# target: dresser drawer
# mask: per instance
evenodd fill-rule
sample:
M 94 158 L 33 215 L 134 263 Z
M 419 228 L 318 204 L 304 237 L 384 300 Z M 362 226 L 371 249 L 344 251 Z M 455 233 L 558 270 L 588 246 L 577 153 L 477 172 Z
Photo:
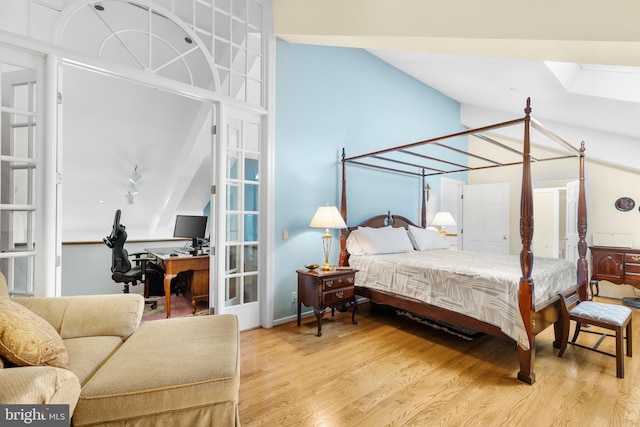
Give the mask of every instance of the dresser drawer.
M 324 279 L 322 279 L 322 287 L 323 291 L 326 291 L 354 285 L 354 277 L 353 273 L 348 275 L 335 277 Z
M 337 289 L 330 291 L 324 293 L 323 297 L 324 301 L 324 305 L 327 306 L 334 304 L 340 303 L 342 301 L 352 301 L 354 297 L 355 293 L 354 287 L 348 287 L 341 289 Z
M 625 274 L 627 277 L 630 273 L 639 274 L 640 274 L 640 264 L 627 264 L 629 263 L 625 264 Z
M 629 265 L 632 264 L 636 264 L 640 265 L 640 253 L 633 253 L 629 254 L 625 254 L 625 264 Z
M 626 272 L 625 275 L 625 282 L 626 284 L 635 285 L 639 285 L 640 283 L 640 273 Z

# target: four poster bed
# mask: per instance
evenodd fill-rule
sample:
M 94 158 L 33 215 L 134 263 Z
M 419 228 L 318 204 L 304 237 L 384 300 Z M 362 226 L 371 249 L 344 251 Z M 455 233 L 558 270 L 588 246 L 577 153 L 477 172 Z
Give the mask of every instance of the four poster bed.
M 556 334 L 554 347 L 558 347 L 561 310 L 558 292 L 576 285 L 582 299 L 587 298 L 586 223 L 586 204 L 584 178 L 584 143 L 577 149 L 544 127 L 531 117 L 530 99 L 526 100 L 525 117 L 518 119 L 353 157 L 342 156 L 342 188 L 341 213 L 347 225 L 346 165 L 351 164 L 421 177 L 422 190 L 421 225 L 417 226 L 405 217 L 389 214 L 375 216 L 358 225 L 342 231 L 340 265 L 357 267 L 355 293 L 375 302 L 440 321 L 501 337 L 511 339 L 517 343 L 520 369 L 516 378 L 531 385 L 534 381 L 535 336 L 553 324 Z M 416 247 L 416 239 L 427 240 L 426 213 L 425 181 L 428 176 L 505 166 L 522 164 L 522 179 L 520 231 L 522 249 L 519 255 L 508 256 L 445 250 L 426 250 Z M 567 261 L 538 258 L 535 267 L 531 246 L 533 235 L 533 188 L 530 162 L 563 159 L 577 157 L 579 168 L 579 194 L 577 211 L 578 253 L 577 268 Z M 478 155 L 445 145 L 443 141 L 471 135 L 513 154 L 516 150 L 483 134 L 492 130 L 521 124 L 524 128 L 523 146 L 517 162 L 504 162 L 489 160 Z M 531 127 L 560 146 L 570 155 L 535 159 L 531 154 Z M 417 149 L 424 146 L 436 146 L 481 160 L 480 165 L 473 167 L 419 153 Z M 397 248 L 386 251 L 365 250 L 363 237 L 372 233 L 390 232 L 380 241 Z M 415 250 L 404 251 L 404 243 L 396 239 L 400 228 L 406 229 Z M 400 160 L 400 154 L 422 162 Z M 490 162 L 488 167 L 481 162 Z

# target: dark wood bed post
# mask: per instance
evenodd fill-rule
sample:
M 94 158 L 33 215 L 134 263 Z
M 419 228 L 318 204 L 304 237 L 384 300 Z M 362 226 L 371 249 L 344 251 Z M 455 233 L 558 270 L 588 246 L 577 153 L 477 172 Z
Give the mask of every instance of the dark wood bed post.
M 343 147 L 342 152 L 342 170 L 341 193 L 341 206 L 340 208 L 342 217 L 346 225 L 347 221 L 347 206 L 346 195 L 345 154 L 345 150 Z M 348 261 L 347 257 L 346 242 L 347 229 L 341 229 L 340 245 L 340 249 L 339 266 L 347 266 Z
M 426 229 L 427 217 L 427 194 L 427 189 L 425 185 L 426 183 L 426 172 L 424 168 L 422 170 L 422 195 L 421 218 L 421 226 Z
M 520 371 L 517 376 L 520 381 L 530 384 L 535 383 L 535 374 L 532 369 L 534 364 L 535 354 L 535 340 L 533 332 L 533 281 L 531 277 L 531 273 L 533 266 L 533 254 L 531 247 L 534 226 L 533 221 L 533 196 L 531 170 L 530 141 L 530 97 L 526 103 L 524 125 L 524 136 L 523 159 L 520 222 L 520 231 L 522 246 L 520 257 L 520 262 L 522 273 L 519 286 L 519 306 L 523 319 L 529 343 L 529 349 L 525 350 L 518 344 L 518 349 L 520 365 Z
M 587 212 L 586 205 L 584 161 L 585 163 L 585 146 L 584 141 L 581 144 L 579 162 L 579 188 L 578 211 L 578 216 L 577 229 L 579 237 L 578 245 L 577 245 L 579 257 L 577 265 L 577 284 L 580 297 L 583 301 L 587 299 L 588 269 L 588 265 L 586 257 L 587 249 L 586 237 L 587 227 Z

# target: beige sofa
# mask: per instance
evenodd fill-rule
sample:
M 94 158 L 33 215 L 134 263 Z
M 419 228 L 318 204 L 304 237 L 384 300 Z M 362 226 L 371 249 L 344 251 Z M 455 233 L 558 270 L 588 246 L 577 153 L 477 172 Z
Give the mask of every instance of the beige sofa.
M 239 425 L 238 409 L 239 371 L 239 336 L 237 318 L 229 315 L 197 316 L 153 321 L 140 325 L 144 304 L 143 298 L 135 293 L 110 295 L 45 298 L 16 298 L 4 300 L 5 305 L 18 302 L 54 327 L 68 356 L 66 367 L 46 366 L 14 366 L 5 359 L 4 368 L 0 370 L 0 403 L 35 404 L 69 404 L 73 426 L 107 425 L 132 426 L 182 425 L 197 426 Z M 0 274 L 0 298 L 8 298 L 6 284 Z M 63 365 L 66 354 L 49 363 Z M 0 310 L 0 336 L 2 332 L 3 314 Z

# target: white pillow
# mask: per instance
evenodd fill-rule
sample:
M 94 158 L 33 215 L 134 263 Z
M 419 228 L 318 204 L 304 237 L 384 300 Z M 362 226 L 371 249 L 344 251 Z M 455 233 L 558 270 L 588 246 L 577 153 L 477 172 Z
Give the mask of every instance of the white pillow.
M 442 238 L 438 231 L 416 227 L 409 225 L 409 235 L 415 249 L 419 251 L 438 249 L 449 249 L 449 244 L 446 240 Z
M 380 228 L 359 227 L 357 239 L 365 254 L 373 255 L 378 254 L 396 253 L 405 252 L 412 252 L 414 249 L 406 230 L 403 228 L 394 228 L 389 226 Z
M 350 232 L 346 242 L 346 249 L 350 255 L 364 255 L 365 253 L 359 241 L 358 236 L 359 232 L 357 229 Z

